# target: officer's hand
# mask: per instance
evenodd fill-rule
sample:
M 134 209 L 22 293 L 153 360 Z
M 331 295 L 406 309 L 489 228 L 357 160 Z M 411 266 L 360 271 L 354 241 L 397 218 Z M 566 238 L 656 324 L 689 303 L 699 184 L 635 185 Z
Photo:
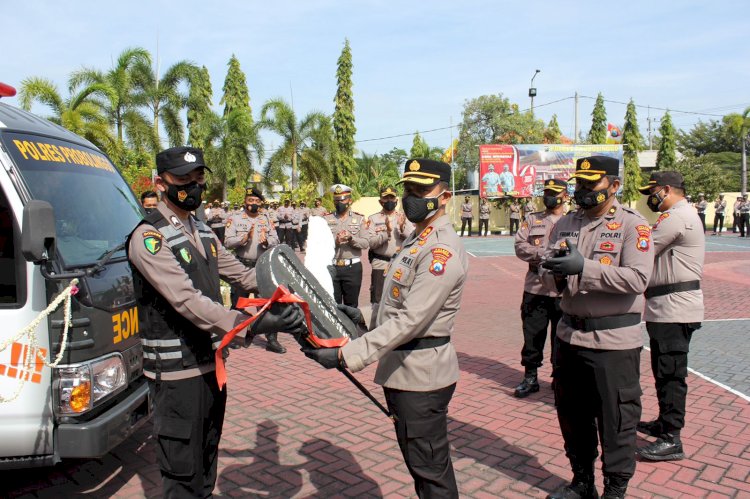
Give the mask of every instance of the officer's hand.
M 584 259 L 580 252 L 577 249 L 577 243 L 572 239 L 567 237 L 566 242 L 569 251 L 568 255 L 550 258 L 543 262 L 542 266 L 547 269 L 551 270 L 555 275 L 574 275 L 582 272 L 584 265 Z
M 292 304 L 273 304 L 268 310 L 262 313 L 261 317 L 254 322 L 251 329 L 252 334 L 262 334 L 279 332 L 283 332 L 293 334 L 301 334 L 304 330 L 304 315 L 299 306 Z
M 307 357 L 314 360 L 327 369 L 342 367 L 342 363 L 339 357 L 339 348 L 321 348 L 303 347 L 301 350 Z
M 391 217 L 387 216 L 385 218 L 385 225 L 386 229 L 390 234 L 391 228 L 392 230 L 391 223 L 390 218 Z
M 365 322 L 364 317 L 360 309 L 342 304 L 337 304 L 337 308 L 341 311 L 348 317 L 357 325 L 362 329 L 367 330 L 367 326 Z

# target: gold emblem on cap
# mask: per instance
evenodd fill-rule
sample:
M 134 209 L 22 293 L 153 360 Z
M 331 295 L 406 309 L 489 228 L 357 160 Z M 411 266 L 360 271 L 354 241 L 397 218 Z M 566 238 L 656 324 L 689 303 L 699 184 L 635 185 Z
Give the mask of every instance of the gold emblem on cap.
M 582 161 L 581 165 L 581 169 L 583 170 L 587 170 L 591 168 L 591 166 L 590 162 L 586 159 Z
M 339 194 L 343 192 L 341 185 L 337 185 L 334 192 L 337 194 Z
M 178 192 L 178 199 L 181 203 L 182 202 L 187 198 L 187 192 L 183 190 L 182 190 Z
M 551 180 L 549 180 L 547 184 L 549 186 L 555 185 L 553 184 L 555 183 Z
M 413 160 L 409 165 L 409 170 L 413 172 L 418 171 L 420 170 L 421 166 L 416 160 Z

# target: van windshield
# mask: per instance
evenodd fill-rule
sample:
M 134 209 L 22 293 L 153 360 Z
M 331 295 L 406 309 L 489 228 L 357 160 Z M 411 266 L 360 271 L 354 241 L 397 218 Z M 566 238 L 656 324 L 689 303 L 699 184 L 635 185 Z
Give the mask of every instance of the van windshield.
M 17 166 L 33 198 L 49 202 L 54 209 L 56 224 L 57 249 L 66 268 L 85 266 L 93 264 L 109 250 L 122 243 L 142 217 L 139 205 L 131 190 L 112 163 L 100 152 L 84 146 L 46 137 L 15 133 L 3 133 L 2 138 L 5 147 Z

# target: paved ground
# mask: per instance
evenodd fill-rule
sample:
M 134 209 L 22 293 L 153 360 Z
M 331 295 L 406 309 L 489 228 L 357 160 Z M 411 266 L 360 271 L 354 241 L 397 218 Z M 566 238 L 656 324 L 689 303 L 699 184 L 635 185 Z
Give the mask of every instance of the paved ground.
M 229 497 L 413 497 L 412 483 L 403 463 L 389 421 L 338 373 L 321 369 L 296 350 L 291 339 L 284 337 L 290 353 L 280 356 L 265 351 L 259 338 L 251 349 L 232 351 L 229 364 L 229 405 L 222 444 L 217 495 Z M 519 304 L 524 269 L 512 255 L 473 258 L 454 337 L 463 373 L 451 406 L 450 427 L 454 463 L 462 497 L 479 498 L 502 497 L 541 497 L 570 478 L 549 387 L 549 367 L 542 368 L 542 392 L 525 400 L 514 399 L 512 391 L 522 375 L 519 359 L 521 345 Z M 750 497 L 750 402 L 698 375 L 690 374 L 687 425 L 683 434 L 689 459 L 675 463 L 639 463 L 628 493 L 633 497 Z M 19 471 L 0 474 L 0 497 L 160 497 L 160 486 L 149 429 L 144 429 L 103 459 L 68 462 L 51 469 Z M 704 283 L 708 319 L 750 319 L 747 291 L 750 279 L 750 241 L 725 236 L 709 246 Z M 748 395 L 749 321 L 708 322 L 695 336 L 691 353 L 692 368 Z M 652 419 L 658 411 L 646 352 L 641 363 L 644 419 Z M 496 255 L 510 247 L 510 237 L 464 240 L 474 255 L 484 251 Z M 372 366 L 356 376 L 382 399 L 382 393 L 371 382 L 375 370 Z M 363 303 L 368 292 L 363 286 Z

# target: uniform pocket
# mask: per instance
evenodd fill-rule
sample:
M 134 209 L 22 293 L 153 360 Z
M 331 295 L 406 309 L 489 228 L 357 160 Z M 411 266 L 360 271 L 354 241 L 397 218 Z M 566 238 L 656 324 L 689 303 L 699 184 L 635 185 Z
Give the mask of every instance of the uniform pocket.
M 625 388 L 618 389 L 619 423 L 619 431 L 629 430 L 635 428 L 641 416 L 641 403 L 640 399 L 642 392 L 640 386 Z
M 412 466 L 419 467 L 429 466 L 440 461 L 435 449 L 432 439 L 436 437 L 435 432 L 435 425 L 432 423 L 415 422 L 409 423 L 406 429 L 406 446 L 408 463 Z
M 155 420 L 154 425 L 157 438 L 157 457 L 161 469 L 175 476 L 188 477 L 194 475 L 194 453 L 191 444 L 192 427 L 190 422 L 178 418 L 162 417 Z

